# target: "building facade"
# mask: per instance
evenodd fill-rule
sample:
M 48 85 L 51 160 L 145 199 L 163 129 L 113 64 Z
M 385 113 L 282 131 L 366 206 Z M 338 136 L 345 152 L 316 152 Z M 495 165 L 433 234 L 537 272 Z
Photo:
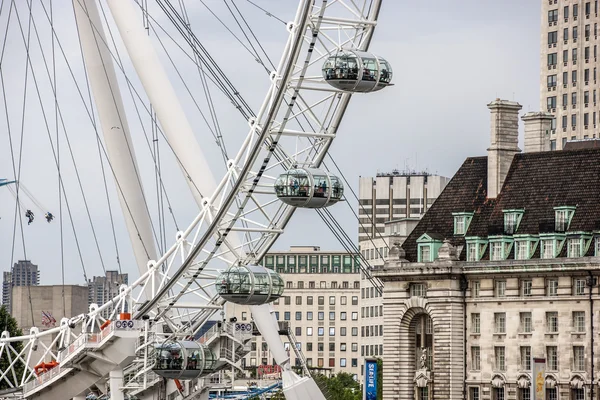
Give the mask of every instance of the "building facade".
M 12 271 L 7 271 L 3 272 L 2 303 L 11 314 L 12 312 L 12 288 L 23 286 L 35 286 L 39 285 L 40 273 L 37 265 L 35 265 L 28 260 L 20 260 L 13 265 Z
M 392 400 L 533 399 L 534 390 L 544 390 L 547 400 L 593 400 L 599 396 L 597 365 L 600 351 L 597 339 L 600 320 L 596 308 L 600 299 L 600 202 L 600 148 L 521 153 L 517 146 L 519 104 L 497 100 L 488 105 L 492 113 L 491 143 L 487 157 L 468 158 L 427 213 L 400 247 L 395 243 L 384 266 L 373 272 L 385 283 L 383 303 L 384 319 L 384 398 Z M 536 130 L 530 127 L 524 131 L 539 138 L 545 135 L 544 119 L 539 117 Z M 545 372 L 532 376 L 532 358 L 544 359 Z M 524 117 L 525 124 L 533 123 Z
M 122 274 L 117 271 L 106 271 L 105 276 L 94 276 L 92 280 L 88 280 L 88 302 L 87 300 L 88 307 L 92 304 L 103 305 L 119 294 L 119 289 L 121 285 L 128 285 L 128 274 Z M 108 318 L 112 312 L 114 308 L 108 308 L 102 312 L 103 318 Z
M 434 202 L 448 182 L 449 178 L 425 173 L 392 171 L 392 173 L 381 173 L 374 177 L 360 177 L 359 182 L 359 251 L 370 267 L 375 268 L 383 265 L 384 259 L 387 258 L 391 239 L 396 243 L 403 241 L 416 225 L 421 217 Z M 383 308 L 380 295 L 368 277 L 361 272 L 360 314 L 361 318 L 361 370 L 360 374 L 361 382 L 364 375 L 364 357 L 381 357 L 383 353 Z
M 297 344 L 306 359 L 307 367 L 326 373 L 335 373 L 344 372 L 354 375 L 358 380 L 360 354 L 359 350 L 360 336 L 359 304 L 360 286 L 359 259 L 356 254 L 350 254 L 340 251 L 322 251 L 318 246 L 292 246 L 289 251 L 276 251 L 266 254 L 261 261 L 262 265 L 278 272 L 286 283 L 284 295 L 273 303 L 276 317 L 282 326 L 289 326 Z M 251 352 L 242 360 L 243 366 L 248 368 L 263 365 L 276 365 L 266 343 L 261 336 L 254 336 L 251 346 Z M 226 311 L 228 318 L 235 317 L 239 321 L 250 321 L 252 317 L 248 307 L 227 303 Z M 300 365 L 291 345 L 290 340 L 283 336 L 284 345 L 289 352 L 292 365 Z
M 552 123 L 550 142 L 551 149 L 564 149 L 567 141 L 600 137 L 600 110 L 598 106 L 598 64 L 598 25 L 600 21 L 597 1 L 581 0 L 543 0 L 542 4 L 540 109 L 553 114 L 556 118 Z

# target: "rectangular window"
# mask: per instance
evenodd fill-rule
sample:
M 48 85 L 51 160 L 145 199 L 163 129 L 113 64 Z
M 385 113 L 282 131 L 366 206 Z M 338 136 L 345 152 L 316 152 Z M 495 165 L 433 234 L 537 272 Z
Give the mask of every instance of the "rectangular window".
M 571 124 L 573 128 L 576 127 L 577 123 L 577 116 L 576 114 L 572 114 L 571 117 Z
M 354 321 L 358 320 L 358 312 L 352 312 L 352 320 Z
M 572 316 L 573 324 L 573 328 L 575 332 L 585 332 L 585 312 L 581 311 L 573 311 Z
M 545 392 L 546 390 L 546 399 L 544 400 L 558 400 L 558 397 L 557 388 L 550 388 L 546 387 Z
M 313 305 L 313 296 L 307 296 L 307 305 Z M 313 283 L 314 285 L 314 282 Z
M 532 329 L 532 316 L 531 312 L 521 312 L 520 315 L 520 324 L 521 332 L 524 333 L 531 333 Z
M 478 298 L 480 295 L 480 281 L 471 281 L 471 294 L 473 298 Z
M 313 334 L 313 329 L 312 327 L 308 327 L 307 326 L 306 331 L 307 336 L 312 336 Z
M 347 328 L 345 327 L 340 327 L 340 336 L 346 336 L 347 334 Z
M 548 346 L 546 347 L 547 359 L 547 367 L 549 371 L 557 371 L 558 369 L 558 354 L 557 347 L 555 346 Z
M 572 37 L 575 41 L 578 37 L 578 26 L 574 26 L 572 32 Z
M 431 261 L 431 257 L 430 246 L 428 245 L 421 245 L 420 247 L 419 245 L 420 257 L 420 261 L 423 262 L 429 262 Z
M 471 332 L 479 334 L 480 332 L 480 314 L 478 313 L 472 313 L 471 316 Z
M 547 57 L 547 62 L 548 66 L 556 66 L 557 62 L 557 53 L 549 53 Z
M 520 260 L 528 259 L 529 257 L 529 241 L 523 240 L 519 241 L 515 242 L 516 251 L 515 255 L 515 259 Z
M 318 336 L 324 336 L 324 328 L 322 327 L 318 327 Z
M 478 346 L 472 346 L 471 349 L 471 370 L 477 371 L 480 370 L 480 347 Z
M 576 371 L 584 371 L 585 369 L 585 358 L 584 346 L 573 346 L 573 370 Z
M 302 320 L 302 312 L 299 311 L 295 313 L 295 320 L 300 321 Z
M 521 400 L 531 400 L 531 387 L 526 387 L 528 388 L 518 388 L 518 399 Z
M 558 312 L 546 312 L 546 324 L 547 332 L 550 333 L 557 333 L 558 331 Z
M 495 280 L 494 285 L 495 285 L 494 289 L 495 295 L 495 297 L 505 297 L 506 285 L 506 281 L 504 280 Z
M 501 260 L 503 259 L 502 251 L 504 243 L 500 242 L 492 242 L 490 245 L 491 253 L 491 257 L 492 261 Z
M 318 305 L 324 305 L 324 296 L 319 296 L 318 299 Z
M 412 283 L 410 286 L 410 293 L 412 297 L 425 297 L 426 293 L 426 288 L 425 284 L 421 283 Z
M 504 313 L 494 313 L 494 333 L 501 334 L 507 333 L 506 332 L 506 314 Z
M 549 279 L 547 280 L 546 289 L 546 296 L 557 296 L 558 294 L 558 279 Z
M 480 397 L 480 388 L 478 387 L 469 387 L 469 400 L 481 400 Z
M 467 243 L 467 261 L 473 262 L 474 261 L 478 261 L 477 249 L 478 245 L 477 243 Z
M 576 295 L 585 295 L 586 280 L 583 278 L 574 278 L 573 287 L 573 294 Z
M 541 250 L 542 258 L 545 259 L 549 259 L 554 258 L 555 254 L 555 248 L 554 243 L 556 242 L 552 239 L 545 239 L 541 240 Z
M 331 321 L 335 321 L 335 312 L 329 312 L 329 320 Z
M 309 311 L 308 313 L 307 311 L 307 320 L 313 320 L 313 312 Z
M 495 348 L 494 346 L 495 364 L 495 370 L 500 371 L 504 371 L 506 370 L 505 357 L 505 348 L 502 346 L 496 346 Z
M 353 296 L 352 299 L 352 305 L 358 305 L 358 296 Z
M 582 240 L 579 238 L 570 238 L 572 239 L 568 239 L 568 257 L 581 257 L 582 253 L 581 248 L 582 248 L 581 243 Z
M 523 279 L 525 280 L 521 280 L 521 284 L 520 286 L 521 292 L 521 296 L 524 297 L 528 297 L 532 296 L 532 280 L 528 279 Z
M 302 305 L 302 297 L 300 296 L 296 296 L 295 301 L 296 305 Z
M 558 33 L 558 31 L 550 31 L 552 32 L 548 32 L 548 44 L 551 45 L 557 43 Z
M 330 327 L 329 330 L 329 336 L 335 336 L 335 327 Z
M 574 388 L 570 390 L 572 391 L 571 398 L 573 400 L 585 400 L 585 389 L 583 388 Z
M 324 312 L 318 312 L 318 320 L 320 321 L 324 320 Z
M 548 22 L 550 23 L 557 22 L 558 20 L 558 9 L 554 10 L 549 10 L 548 13 Z
M 531 347 L 529 346 L 521 346 L 520 348 L 521 364 L 521 369 L 525 371 L 530 371 L 531 369 Z
M 557 75 L 555 74 L 553 75 L 549 75 L 547 78 L 547 84 L 548 88 L 552 88 L 557 86 Z

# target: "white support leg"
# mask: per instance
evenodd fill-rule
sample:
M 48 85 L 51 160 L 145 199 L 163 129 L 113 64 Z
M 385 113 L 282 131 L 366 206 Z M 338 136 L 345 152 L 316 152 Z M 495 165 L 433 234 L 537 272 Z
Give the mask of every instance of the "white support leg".
M 139 171 L 122 100 L 114 67 L 95 0 L 73 0 L 73 4 L 84 56 L 86 69 L 89 77 L 108 155 L 117 186 L 119 198 L 140 274 L 147 272 L 147 261 L 156 259 L 156 252 L 152 233 L 150 216 L 145 205 Z
M 195 199 L 199 206 L 202 204 L 202 196 L 211 196 L 217 187 L 211 171 L 200 146 L 195 138 L 194 133 L 167 75 L 158 58 L 151 41 L 141 23 L 140 14 L 135 9 L 131 0 L 108 0 L 107 2 L 136 71 L 143 86 L 156 112 L 159 121 L 178 160 Z
M 81 395 L 73 397 L 73 399 L 71 400 L 86 400 L 86 396 L 84 395 Z
M 124 394 L 121 389 L 123 386 L 123 370 L 118 369 L 110 372 L 109 376 L 110 398 L 112 400 L 124 400 Z

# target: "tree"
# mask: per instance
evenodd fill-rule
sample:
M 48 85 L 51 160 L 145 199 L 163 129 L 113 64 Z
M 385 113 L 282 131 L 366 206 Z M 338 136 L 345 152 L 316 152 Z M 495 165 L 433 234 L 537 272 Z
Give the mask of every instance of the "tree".
M 10 315 L 4 306 L 0 306 L 0 331 L 8 331 L 11 337 L 22 336 L 22 331 L 18 327 L 17 321 Z M 16 357 L 13 351 L 12 352 L 7 346 L 2 353 L 0 360 L 0 371 L 6 371 L 12 362 L 10 360 L 14 361 Z M 14 365 L 16 375 L 19 382 L 12 382 L 16 386 L 20 385 L 20 379 L 24 370 L 24 365 L 21 361 L 17 361 Z M 13 342 L 11 345 L 15 352 L 19 354 L 23 348 L 23 344 L 20 342 Z M 9 389 L 11 386 L 3 379 L 0 383 L 0 390 Z M 12 374 L 7 374 L 7 379 L 12 379 Z
M 362 395 L 359 383 L 354 380 L 352 375 L 347 373 L 340 373 L 327 378 L 325 375 L 317 374 L 313 376 L 317 384 L 324 394 L 329 400 L 362 400 Z
M 383 386 L 383 379 L 382 381 L 383 375 L 383 362 L 381 358 L 377 358 L 377 399 L 379 400 L 383 400 L 383 394 L 382 390 Z

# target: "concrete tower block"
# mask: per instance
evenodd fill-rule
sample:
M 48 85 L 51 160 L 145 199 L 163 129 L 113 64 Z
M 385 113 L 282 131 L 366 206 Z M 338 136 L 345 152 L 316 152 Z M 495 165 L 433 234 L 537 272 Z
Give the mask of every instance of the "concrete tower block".
M 520 103 L 497 99 L 487 105 L 491 112 L 491 145 L 488 149 L 488 171 L 487 194 L 488 198 L 496 198 L 501 189 L 515 154 L 521 151 L 518 147 L 518 114 L 522 107 Z
M 552 125 L 552 121 L 554 117 L 552 114 L 545 112 L 528 112 L 521 118 L 524 122 L 524 128 L 525 132 L 524 137 L 524 152 L 538 152 L 551 150 L 550 147 L 550 132 Z

